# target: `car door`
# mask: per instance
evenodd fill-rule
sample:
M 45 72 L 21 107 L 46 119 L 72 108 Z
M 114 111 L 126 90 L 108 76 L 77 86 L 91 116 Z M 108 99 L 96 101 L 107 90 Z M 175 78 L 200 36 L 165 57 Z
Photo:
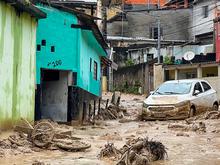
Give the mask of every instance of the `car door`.
M 205 97 L 204 101 L 206 105 L 207 108 L 212 108 L 213 104 L 216 99 L 216 91 L 212 89 L 212 88 L 207 82 L 203 81 L 201 81 L 202 86 L 204 91 L 204 97 Z
M 192 94 L 192 104 L 195 105 L 196 110 L 196 114 L 198 114 L 204 112 L 206 108 L 204 107 L 206 107 L 206 103 L 204 102 L 205 98 L 205 95 L 201 84 L 199 81 L 195 83 Z M 195 94 L 196 91 L 199 91 L 199 93 Z

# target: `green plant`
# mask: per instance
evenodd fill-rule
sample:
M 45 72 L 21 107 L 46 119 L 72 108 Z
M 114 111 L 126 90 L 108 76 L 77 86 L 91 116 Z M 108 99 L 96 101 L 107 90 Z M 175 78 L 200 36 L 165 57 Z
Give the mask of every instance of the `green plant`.
M 132 59 L 128 59 L 125 63 L 126 66 L 133 66 L 134 65 L 134 61 Z
M 167 56 L 164 57 L 164 62 L 162 63 L 167 64 L 172 64 L 171 57 Z

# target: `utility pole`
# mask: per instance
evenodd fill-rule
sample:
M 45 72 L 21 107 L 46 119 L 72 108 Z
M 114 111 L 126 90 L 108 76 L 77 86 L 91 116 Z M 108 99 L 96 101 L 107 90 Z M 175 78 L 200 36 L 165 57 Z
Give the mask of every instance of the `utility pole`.
M 161 29 L 160 23 L 160 19 L 158 16 L 157 23 L 158 33 L 157 46 L 157 52 L 158 60 L 158 64 L 160 64 L 160 57 L 161 49 L 160 51 L 161 47 L 161 32 L 160 27 Z
M 158 0 L 158 9 L 160 9 L 160 0 Z
M 122 38 L 124 36 L 123 32 L 124 34 L 124 22 L 123 17 L 124 19 L 123 15 L 124 17 L 124 0 L 122 0 L 122 13 L 121 11 L 122 17 L 122 21 L 121 34 Z
M 102 1 L 101 0 L 97 0 L 97 5 L 96 16 L 101 19 L 103 18 L 102 11 Z M 102 31 L 103 27 L 102 20 L 97 20 L 97 24 L 99 28 L 100 31 Z
M 160 18 L 158 15 L 157 20 L 157 26 L 158 32 L 157 47 L 157 52 L 158 60 L 158 64 L 160 64 L 160 57 L 161 49 L 160 51 L 161 47 L 161 27 L 160 22 Z M 158 11 L 160 8 L 160 0 L 158 0 Z
M 150 0 L 148 0 L 148 11 L 150 8 Z

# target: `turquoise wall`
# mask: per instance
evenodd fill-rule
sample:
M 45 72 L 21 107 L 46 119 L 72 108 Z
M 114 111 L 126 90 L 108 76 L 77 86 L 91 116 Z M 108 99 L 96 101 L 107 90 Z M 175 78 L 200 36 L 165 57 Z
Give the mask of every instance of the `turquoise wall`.
M 101 74 L 100 63 L 100 56 L 106 56 L 105 52 L 101 46 L 97 41 L 92 31 L 90 30 L 83 30 L 75 28 L 71 28 L 71 24 L 78 24 L 78 19 L 74 14 L 65 12 L 51 7 L 39 5 L 38 7 L 46 13 L 47 13 L 47 18 L 39 21 L 37 31 L 37 44 L 41 45 L 41 51 L 37 51 L 37 84 L 40 84 L 40 69 L 43 68 L 53 69 L 60 70 L 69 70 L 77 73 L 77 86 L 97 96 L 100 96 L 100 78 Z M 98 77 L 96 81 L 93 77 L 94 67 L 94 61 L 98 62 Z M 46 46 L 42 46 L 41 44 L 42 40 L 46 40 Z M 55 46 L 55 52 L 51 52 L 51 46 Z M 90 73 L 90 57 L 92 60 L 92 67 Z

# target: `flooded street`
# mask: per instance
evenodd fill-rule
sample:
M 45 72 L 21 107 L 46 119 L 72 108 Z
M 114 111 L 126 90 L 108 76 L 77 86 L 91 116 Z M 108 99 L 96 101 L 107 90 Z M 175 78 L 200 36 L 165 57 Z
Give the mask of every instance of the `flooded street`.
M 56 165 L 61 164 L 66 165 L 70 164 L 85 165 L 112 165 L 116 164 L 116 160 L 108 159 L 99 160 L 98 155 L 105 144 L 109 142 L 112 142 L 116 148 L 121 148 L 128 139 L 141 137 L 142 138 L 147 138 L 162 142 L 165 146 L 167 148 L 168 156 L 167 160 L 152 163 L 152 165 L 162 165 L 160 164 L 169 165 L 204 165 L 208 164 L 212 165 L 216 165 L 220 164 L 220 130 L 218 127 L 220 123 L 220 119 L 214 119 L 212 120 L 203 120 L 206 127 L 206 132 L 182 131 L 168 128 L 168 125 L 173 124 L 186 124 L 186 121 L 145 121 L 119 122 L 119 120 L 103 121 L 97 121 L 95 125 L 85 126 L 70 127 L 72 130 L 72 136 L 82 138 L 83 141 L 91 144 L 91 148 L 83 152 L 69 152 L 57 150 L 39 150 L 39 152 L 33 151 L 26 148 L 22 151 L 9 152 L 4 155 L 1 155 L 2 149 L 0 149 L 0 164 L 9 165 L 14 164 L 18 165 L 31 164 L 35 161 L 43 162 L 45 164 L 49 164 Z M 145 96 L 122 95 L 121 100 L 121 105 L 124 106 L 132 117 L 128 117 L 135 119 L 141 109 L 142 101 Z M 12 132 L 0 133 L 0 139 L 6 138 Z M 109 95 L 103 95 L 104 100 Z M 26 150 L 26 153 L 23 151 Z

